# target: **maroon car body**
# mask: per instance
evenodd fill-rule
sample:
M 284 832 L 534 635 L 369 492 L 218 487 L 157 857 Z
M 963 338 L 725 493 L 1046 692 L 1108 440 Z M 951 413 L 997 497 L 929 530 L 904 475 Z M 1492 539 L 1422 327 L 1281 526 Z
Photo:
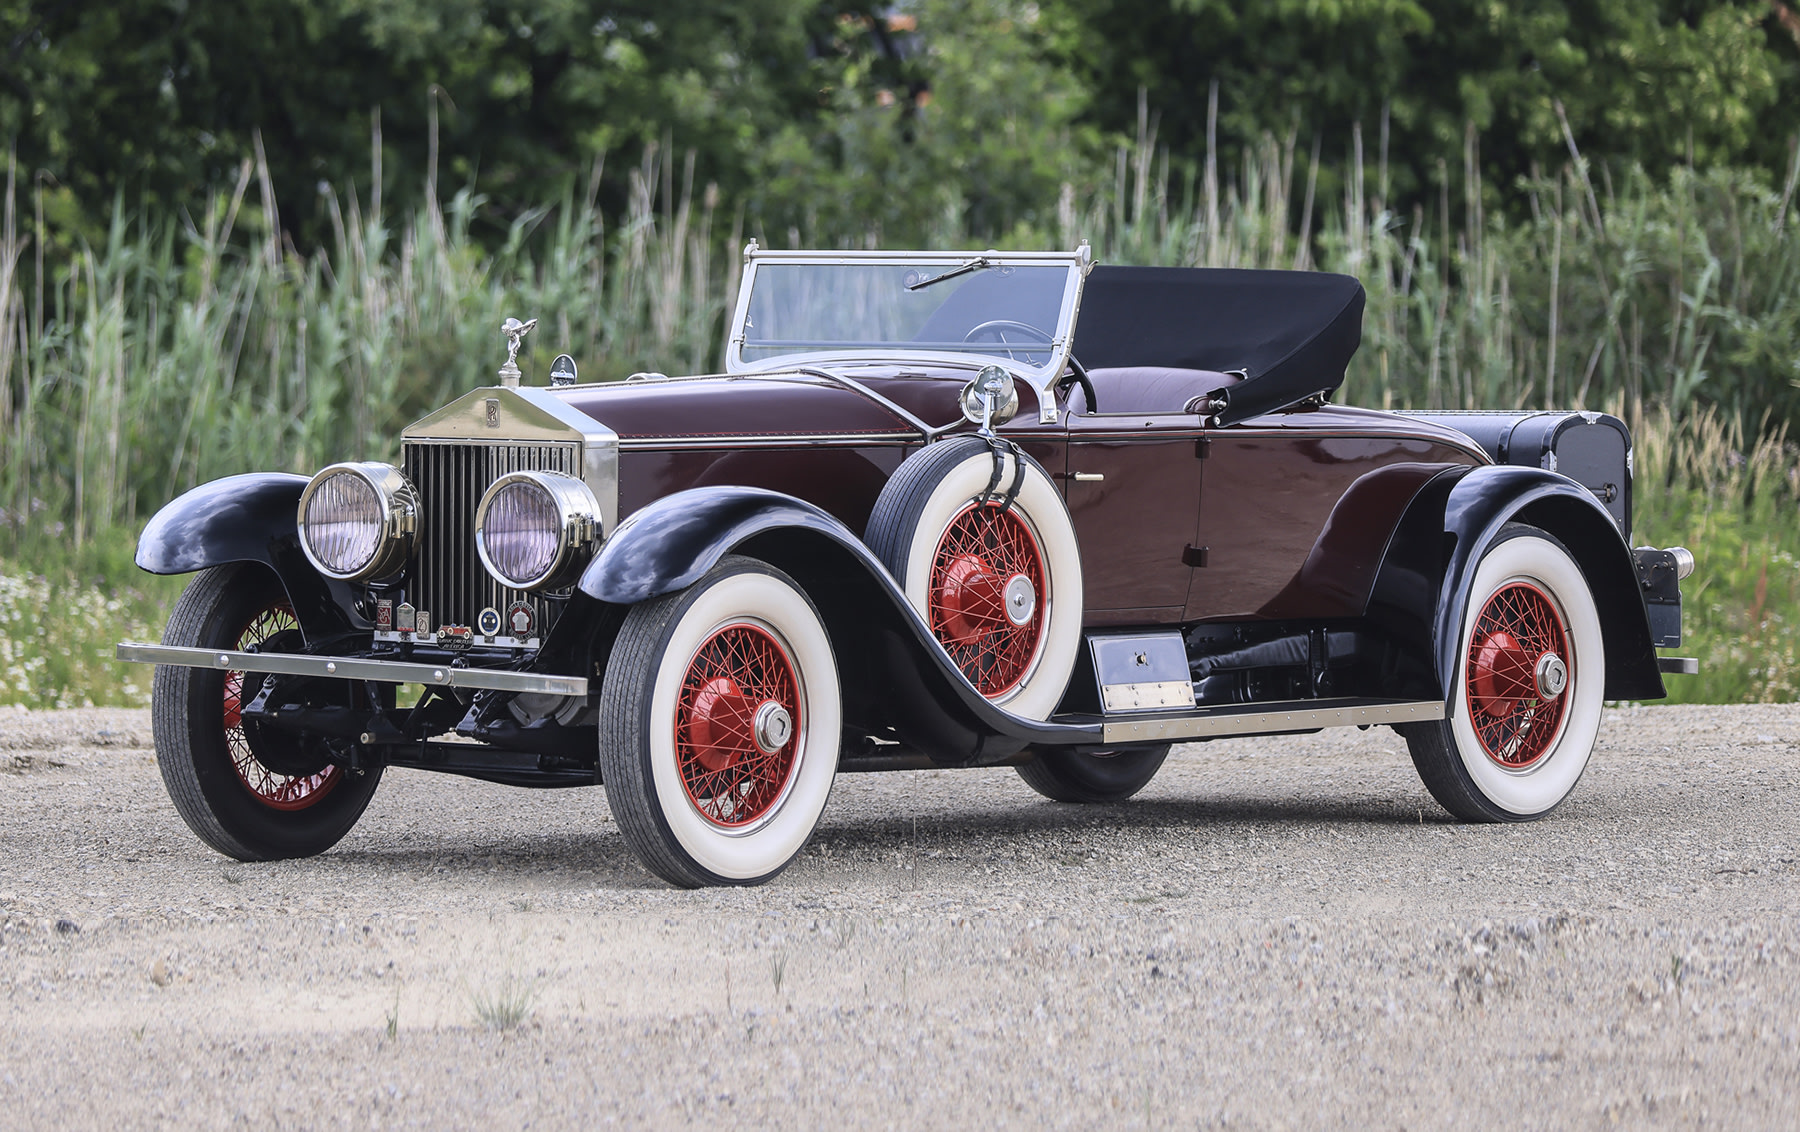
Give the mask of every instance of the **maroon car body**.
M 407 429 L 402 465 L 338 464 L 311 478 L 253 474 L 202 486 L 154 517 L 140 542 L 139 565 L 159 573 L 201 571 L 162 645 L 122 644 L 121 656 L 157 662 L 158 752 L 178 808 L 208 844 L 243 859 L 320 852 L 349 830 L 385 767 L 435 769 L 524 786 L 604 784 L 628 841 L 650 868 L 677 884 L 752 883 L 777 874 L 806 842 L 837 771 L 1005 764 L 1058 801 L 1120 801 L 1148 782 L 1175 741 L 1352 724 L 1397 726 L 1439 801 L 1466 820 L 1522 820 L 1547 814 L 1571 789 L 1592 747 L 1601 700 L 1662 696 L 1658 647 L 1677 644 L 1685 550 L 1629 549 L 1629 441 L 1618 422 L 1593 414 L 1393 414 L 1330 404 L 1360 334 L 1362 292 L 1352 279 L 1314 274 L 1094 267 L 1087 254 L 768 253 L 751 246 L 720 374 L 541 387 L 511 379 L 471 393 Z M 1524 444 L 1528 422 L 1547 416 L 1549 442 Z M 399 708 L 393 688 L 420 686 L 415 705 Z

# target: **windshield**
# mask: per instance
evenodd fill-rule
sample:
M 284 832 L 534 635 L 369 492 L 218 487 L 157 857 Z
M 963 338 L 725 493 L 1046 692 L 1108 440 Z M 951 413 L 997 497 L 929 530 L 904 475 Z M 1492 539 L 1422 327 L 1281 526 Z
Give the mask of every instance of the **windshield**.
M 1033 370 L 1050 364 L 1055 340 L 1066 337 L 1060 326 L 1073 264 L 1011 264 L 998 257 L 971 255 L 890 263 L 759 263 L 751 276 L 749 297 L 742 309 L 740 357 L 746 365 L 760 367 L 777 358 L 851 352 L 925 351 L 1007 359 Z

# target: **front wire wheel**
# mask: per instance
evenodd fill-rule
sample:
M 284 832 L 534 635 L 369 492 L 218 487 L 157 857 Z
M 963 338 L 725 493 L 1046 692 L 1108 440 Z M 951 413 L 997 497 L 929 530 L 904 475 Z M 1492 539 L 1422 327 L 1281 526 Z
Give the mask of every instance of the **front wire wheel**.
M 243 710 L 263 685 L 261 675 L 159 664 L 152 680 L 152 720 L 158 766 L 177 812 L 201 840 L 222 854 L 247 861 L 313 856 L 336 845 L 362 815 L 380 781 L 379 767 L 354 773 L 331 761 L 322 741 L 244 719 Z M 162 643 L 217 650 L 298 651 L 304 643 L 287 596 L 277 577 L 263 565 L 247 563 L 210 568 L 198 574 L 176 602 Z M 353 695 L 348 684 L 337 690 Z
M 787 867 L 813 834 L 835 777 L 842 722 L 839 680 L 830 640 L 812 601 L 785 573 L 754 559 L 729 555 L 692 587 L 631 607 L 608 662 L 600 700 L 599 763 L 610 806 L 627 842 L 647 867 L 664 879 L 681 887 L 762 884 Z
M 1567 797 L 1583 773 L 1598 734 L 1605 677 L 1604 641 L 1592 596 L 1580 567 L 1561 543 L 1545 531 L 1510 523 L 1485 553 L 1476 570 L 1461 632 L 1456 684 L 1446 720 L 1407 725 L 1404 732 L 1413 761 L 1430 793 L 1453 815 L 1465 821 L 1514 822 L 1543 818 Z
M 279 735 L 258 736 L 254 743 L 243 719 L 243 708 L 263 686 L 260 675 L 228 670 L 223 684 L 223 719 L 225 738 L 232 766 L 245 788 L 267 807 L 283 811 L 300 811 L 320 802 L 337 786 L 345 772 L 340 766 L 327 762 L 309 773 L 289 774 L 273 769 L 258 757 L 256 747 L 270 745 L 282 741 Z M 281 646 L 298 647 L 301 642 L 299 624 L 285 598 L 254 614 L 233 645 L 232 651 L 288 651 Z

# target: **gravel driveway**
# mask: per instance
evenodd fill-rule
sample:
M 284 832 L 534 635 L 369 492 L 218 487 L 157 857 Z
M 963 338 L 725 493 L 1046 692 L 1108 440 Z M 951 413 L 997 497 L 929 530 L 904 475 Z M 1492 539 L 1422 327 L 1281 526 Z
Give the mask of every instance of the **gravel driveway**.
M 1007 770 L 843 776 L 817 839 L 790 871 L 763 889 L 677 892 L 657 884 L 627 853 L 599 790 L 525 791 L 407 771 L 391 773 L 359 827 L 334 852 L 310 861 L 241 866 L 210 853 L 182 826 L 161 789 L 144 712 L 0 713 L 0 1126 L 565 1127 L 578 1126 L 1015 1127 L 1794 1127 L 1800 1112 L 1800 706 L 1611 710 L 1593 763 L 1569 804 L 1541 824 L 1507 828 L 1452 825 L 1421 788 L 1399 739 L 1386 729 L 1180 747 L 1143 796 L 1121 807 L 1075 808 L 1044 802 Z

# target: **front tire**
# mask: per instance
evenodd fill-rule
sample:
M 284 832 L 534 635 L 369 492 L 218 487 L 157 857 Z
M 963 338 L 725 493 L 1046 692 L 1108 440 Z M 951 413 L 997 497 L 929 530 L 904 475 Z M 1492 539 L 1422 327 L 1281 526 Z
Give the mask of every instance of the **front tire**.
M 241 711 L 261 685 L 261 675 L 159 664 L 152 680 L 152 721 L 157 760 L 167 791 L 184 821 L 210 848 L 241 861 L 258 861 L 314 856 L 334 846 L 360 818 L 380 781 L 379 767 L 355 773 L 329 760 L 321 743 L 245 721 Z M 178 599 L 163 638 L 163 644 L 238 651 L 254 645 L 270 652 L 298 649 L 301 635 L 285 590 L 272 572 L 256 563 L 214 567 L 198 574 Z
M 684 590 L 637 604 L 626 616 L 607 666 L 600 702 L 599 761 L 609 804 L 627 842 L 651 872 L 680 887 L 761 884 L 775 877 L 797 856 L 814 832 L 835 777 L 842 724 L 839 678 L 829 637 L 811 600 L 788 575 L 758 560 L 729 555 L 699 581 Z
M 1476 570 L 1461 631 L 1458 669 L 1448 716 L 1442 721 L 1407 725 L 1404 732 L 1416 768 L 1432 796 L 1457 819 L 1474 822 L 1523 822 L 1545 817 L 1570 794 L 1586 767 L 1598 733 L 1605 680 L 1605 652 L 1601 626 L 1585 576 L 1565 547 L 1550 534 L 1532 527 L 1510 523 L 1483 556 Z

